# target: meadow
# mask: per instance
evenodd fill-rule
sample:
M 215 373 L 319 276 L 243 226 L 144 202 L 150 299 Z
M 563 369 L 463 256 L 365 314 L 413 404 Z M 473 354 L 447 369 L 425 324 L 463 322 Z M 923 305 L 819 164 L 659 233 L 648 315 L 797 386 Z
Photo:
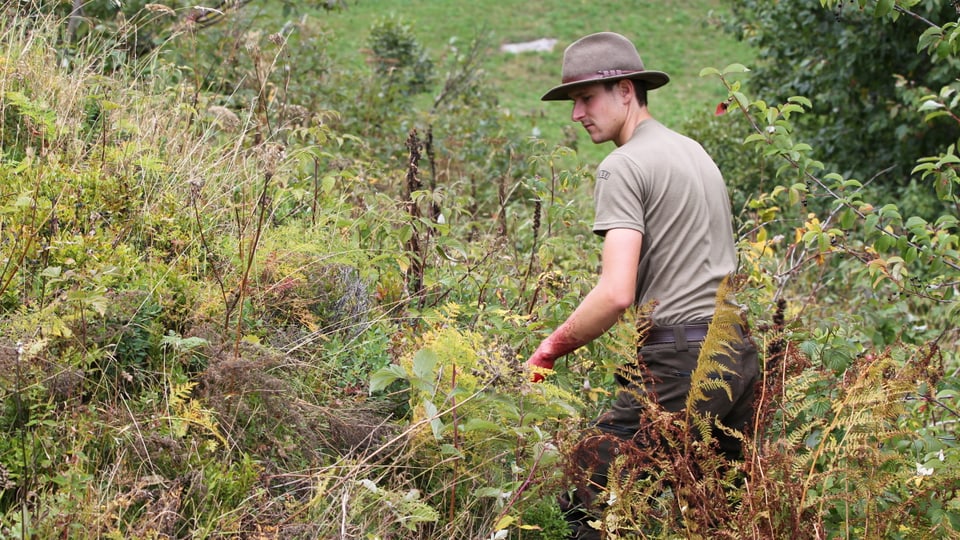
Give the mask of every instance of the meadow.
M 720 16 L 725 12 L 722 0 L 652 2 L 619 0 L 601 3 L 579 0 L 567 2 L 552 0 L 537 2 L 510 0 L 498 2 L 462 2 L 439 0 L 365 0 L 349 4 L 345 11 L 323 16 L 323 26 L 331 32 L 331 54 L 342 59 L 344 65 L 359 65 L 365 62 L 369 27 L 376 19 L 394 17 L 411 25 L 416 36 L 433 57 L 440 57 L 451 40 L 464 44 L 474 39 L 481 39 L 487 48 L 483 67 L 500 106 L 519 118 L 519 122 L 527 131 L 555 144 L 564 140 L 565 129 L 570 132 L 570 109 L 566 104 L 540 102 L 540 96 L 559 82 L 563 48 L 585 34 L 602 31 L 618 32 L 631 38 L 637 46 L 646 67 L 671 74 L 671 85 L 651 95 L 651 112 L 667 125 L 679 128 L 692 117 L 712 115 L 718 103 L 726 99 L 726 90 L 720 85 L 699 76 L 701 69 L 708 67 L 721 68 L 736 61 L 749 66 L 755 53 L 747 45 L 722 30 Z M 500 45 L 527 42 L 540 39 L 557 39 L 553 51 L 516 54 L 501 52 Z M 582 156 L 592 162 L 600 160 L 608 149 L 594 147 L 581 130 L 573 130 Z

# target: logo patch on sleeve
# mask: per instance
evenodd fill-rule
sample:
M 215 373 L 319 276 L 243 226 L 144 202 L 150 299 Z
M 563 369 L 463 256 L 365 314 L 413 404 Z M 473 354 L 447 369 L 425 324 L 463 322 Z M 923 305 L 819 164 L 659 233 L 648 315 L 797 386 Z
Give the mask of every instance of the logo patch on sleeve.
M 609 178 L 611 173 L 607 170 L 598 170 L 596 176 L 598 180 L 605 180 Z

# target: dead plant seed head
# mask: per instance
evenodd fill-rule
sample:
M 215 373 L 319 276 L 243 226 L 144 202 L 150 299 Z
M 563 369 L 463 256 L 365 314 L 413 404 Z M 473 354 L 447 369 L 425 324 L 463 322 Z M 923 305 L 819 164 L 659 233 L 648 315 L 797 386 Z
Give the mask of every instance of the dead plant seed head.
M 165 15 L 176 16 L 176 12 L 170 7 L 166 5 L 160 4 L 148 3 L 143 7 L 147 10 L 156 13 L 160 13 Z
M 264 170 L 267 175 L 274 176 L 279 165 L 284 159 L 286 154 L 284 145 L 275 143 L 268 143 L 259 147 L 258 151 Z
M 240 128 L 242 123 L 238 115 L 226 107 L 216 105 L 208 107 L 208 112 L 213 115 L 215 122 L 227 131 L 234 132 Z
M 244 34 L 243 39 L 243 45 L 245 49 L 249 52 L 254 54 L 259 53 L 260 49 L 259 43 L 261 38 L 262 32 L 258 31 L 251 31 Z

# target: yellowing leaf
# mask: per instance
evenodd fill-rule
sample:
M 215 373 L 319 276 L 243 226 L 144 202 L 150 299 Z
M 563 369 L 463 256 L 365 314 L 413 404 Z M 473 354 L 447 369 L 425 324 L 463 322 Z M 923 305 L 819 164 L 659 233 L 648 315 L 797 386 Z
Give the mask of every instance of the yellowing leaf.
M 494 528 L 497 532 L 498 531 L 505 529 L 511 525 L 515 522 L 515 518 L 510 515 L 505 515 L 499 519 Z

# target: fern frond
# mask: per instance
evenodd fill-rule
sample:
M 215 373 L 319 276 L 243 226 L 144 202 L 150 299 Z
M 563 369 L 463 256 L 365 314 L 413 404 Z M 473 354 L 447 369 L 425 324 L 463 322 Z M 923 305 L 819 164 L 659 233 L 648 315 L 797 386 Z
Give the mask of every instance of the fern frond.
M 228 446 L 228 441 L 220 432 L 219 426 L 212 412 L 202 406 L 201 402 L 191 397 L 192 391 L 197 385 L 199 381 L 185 381 L 187 382 L 171 385 L 168 402 L 173 415 L 170 419 L 173 423 L 175 432 L 180 436 L 185 436 L 190 425 L 202 428 L 212 435 L 225 446 Z
M 198 383 L 197 381 L 189 381 L 179 384 L 173 384 L 170 389 L 170 394 L 168 400 L 170 407 L 175 410 L 183 406 L 190 398 L 191 393 Z
M 817 431 L 822 431 L 827 427 L 822 418 L 815 418 L 804 423 L 786 434 L 785 439 L 788 446 L 793 447 L 797 447 L 806 446 L 808 439 Z
M 702 345 L 696 369 L 691 376 L 691 388 L 686 401 L 687 411 L 691 413 L 696 410 L 696 405 L 707 400 L 707 392 L 717 389 L 723 389 L 732 401 L 731 387 L 723 380 L 723 375 L 734 373 L 734 370 L 720 363 L 717 359 L 731 355 L 733 348 L 732 343 L 740 339 L 738 328 L 742 323 L 739 310 L 734 303 L 730 301 L 734 291 L 729 278 L 725 278 L 721 283 L 716 296 L 716 306 L 714 316 Z

